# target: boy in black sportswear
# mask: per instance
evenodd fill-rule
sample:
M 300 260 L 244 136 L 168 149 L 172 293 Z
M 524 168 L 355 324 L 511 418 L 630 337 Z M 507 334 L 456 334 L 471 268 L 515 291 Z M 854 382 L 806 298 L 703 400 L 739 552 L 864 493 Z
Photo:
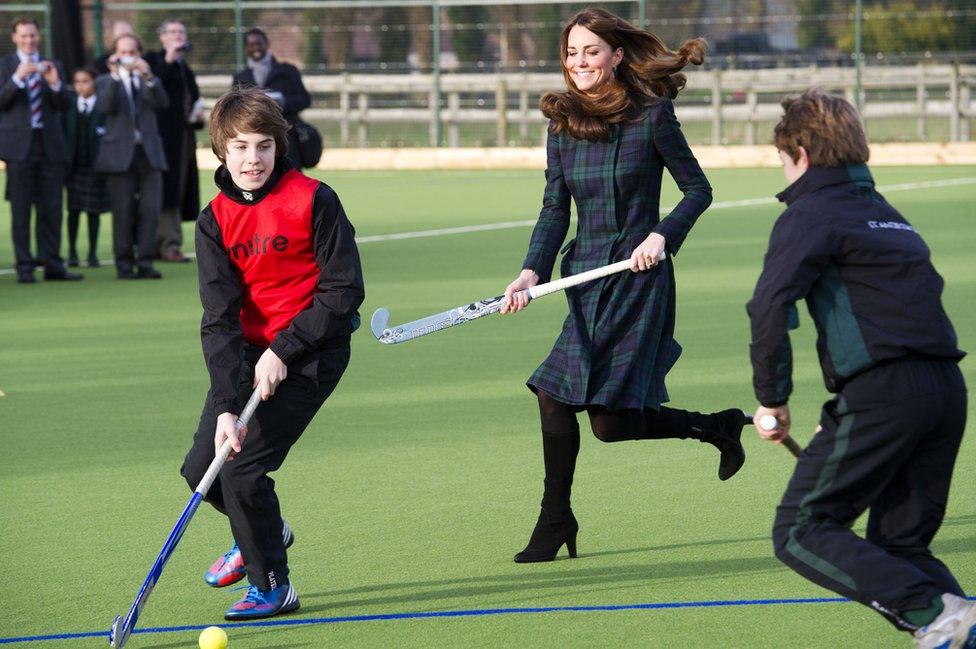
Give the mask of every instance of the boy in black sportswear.
M 204 579 L 214 587 L 227 586 L 247 576 L 250 586 L 245 596 L 226 612 L 226 619 L 250 619 L 280 614 L 299 608 L 298 594 L 290 583 L 286 549 L 294 540 L 290 527 L 282 518 L 270 473 L 278 469 L 289 451 L 336 386 L 349 361 L 351 333 L 359 326 L 358 308 L 364 299 L 363 279 L 353 229 L 334 190 L 291 167 L 286 158 L 288 126 L 278 106 L 259 89 L 234 89 L 217 101 L 211 116 L 212 147 L 223 164 L 214 175 L 220 192 L 198 216 L 196 248 L 203 315 L 200 334 L 211 384 L 196 435 L 181 472 L 194 489 L 225 439 L 232 439 L 234 452 L 205 499 L 228 517 L 235 543 L 209 570 Z M 236 433 L 237 415 L 254 387 L 260 389 L 264 401 L 241 434 Z
M 755 392 L 761 405 L 754 418 L 761 437 L 777 440 L 790 431 L 791 358 L 788 330 L 798 325 L 795 302 L 805 300 L 818 334 L 817 347 L 827 388 L 837 395 L 823 406 L 819 430 L 800 459 L 777 511 L 772 537 L 777 557 L 807 579 L 875 609 L 898 628 L 913 633 L 916 647 L 976 647 L 976 609 L 949 570 L 928 548 L 944 517 L 953 467 L 965 426 L 967 393 L 958 362 L 964 355 L 940 300 L 944 282 L 932 266 L 929 251 L 916 229 L 876 191 L 867 165 L 868 146 L 856 109 L 843 99 L 812 90 L 783 102 L 785 113 L 774 133 L 789 187 L 777 196 L 788 206 L 774 225 L 762 273 L 748 307 L 752 331 L 751 353 Z M 851 531 L 850 525 L 865 509 L 870 511 L 865 539 Z M 763 415 L 774 415 L 780 426 L 771 432 L 758 426 Z

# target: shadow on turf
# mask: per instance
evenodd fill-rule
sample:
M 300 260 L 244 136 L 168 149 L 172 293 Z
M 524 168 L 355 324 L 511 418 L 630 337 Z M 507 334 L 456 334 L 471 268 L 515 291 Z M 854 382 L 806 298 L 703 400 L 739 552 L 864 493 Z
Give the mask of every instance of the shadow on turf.
M 968 515 L 964 515 L 948 517 L 943 521 L 942 525 L 943 527 L 961 525 L 969 525 L 976 524 L 976 514 L 972 514 Z
M 780 572 L 788 569 L 771 554 L 767 556 L 740 557 L 728 559 L 710 559 L 588 568 L 578 561 L 591 557 L 643 553 L 665 550 L 767 540 L 767 536 L 733 539 L 725 539 L 580 554 L 569 568 L 526 573 L 427 581 L 378 584 L 339 590 L 303 594 L 303 612 L 310 613 L 410 602 L 420 603 L 432 601 L 515 593 L 521 594 L 533 590 L 560 589 L 569 592 L 581 593 L 597 587 L 601 589 L 627 583 L 652 583 L 656 581 L 711 579 L 715 577 Z M 976 537 L 936 540 L 933 548 L 936 553 L 945 554 L 970 551 L 976 542 Z M 945 526 L 976 524 L 976 514 L 946 518 Z M 308 605 L 311 599 L 327 599 L 327 603 Z M 542 566 L 566 565 L 564 558 L 556 563 Z M 341 599 L 349 595 L 364 597 Z
M 565 591 L 577 591 L 628 583 L 648 583 L 678 579 L 691 580 L 710 579 L 720 575 L 737 575 L 779 572 L 787 569 L 772 555 L 768 557 L 742 557 L 731 559 L 682 561 L 663 563 L 639 564 L 594 568 L 576 567 L 542 573 L 532 572 L 481 577 L 469 577 L 450 580 L 421 581 L 375 585 L 335 591 L 302 594 L 304 601 L 325 598 L 327 603 L 303 606 L 303 612 L 314 612 L 412 602 L 417 603 L 432 601 L 515 593 L 524 595 L 527 591 L 557 589 Z M 374 593 L 378 596 L 343 599 L 347 595 L 368 595 Z M 587 555 L 582 555 L 572 563 L 576 565 Z
M 599 551 L 595 552 L 581 553 L 579 557 L 594 557 L 657 552 L 667 550 L 698 547 L 705 547 L 715 545 L 723 545 L 737 543 L 742 543 L 764 541 L 771 538 L 768 536 L 751 537 L 732 539 L 716 539 L 647 547 Z

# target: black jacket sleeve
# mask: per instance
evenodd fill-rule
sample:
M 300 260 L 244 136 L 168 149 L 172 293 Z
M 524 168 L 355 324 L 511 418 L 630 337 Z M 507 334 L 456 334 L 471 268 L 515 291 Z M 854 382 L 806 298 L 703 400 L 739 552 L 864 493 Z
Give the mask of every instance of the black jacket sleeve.
M 321 183 L 313 199 L 311 219 L 314 235 L 314 252 L 319 270 L 316 292 L 310 305 L 296 316 L 288 327 L 279 332 L 269 347 L 284 363 L 289 364 L 303 354 L 315 349 L 328 339 L 351 334 L 359 325 L 358 308 L 364 300 L 364 283 L 360 260 L 354 237 L 355 232 L 335 191 Z
M 61 112 L 65 111 L 68 107 L 67 86 L 63 68 L 60 62 L 44 59 L 56 67 L 60 81 L 60 88 L 56 91 L 50 88 L 46 81 L 42 85 L 42 92 L 44 99 L 54 111 Z
M 772 407 L 786 404 L 792 389 L 792 356 L 788 331 L 798 326 L 797 301 L 806 297 L 828 263 L 836 245 L 821 215 L 806 213 L 791 207 L 784 213 L 773 227 L 763 269 L 752 297 L 747 306 L 751 324 L 751 338 L 750 353 L 753 369 L 753 380 L 756 397 L 763 406 Z
M 311 104 L 311 98 L 304 85 L 302 79 L 301 74 L 297 68 L 289 64 L 281 64 L 284 72 L 285 82 L 278 89 L 282 92 L 284 103 L 282 107 L 283 113 L 287 115 L 296 114 L 303 110 L 307 109 Z
M 99 76 L 96 80 L 96 86 L 97 96 L 94 108 L 97 112 L 103 115 L 110 115 L 118 112 L 120 93 L 126 93 L 122 86 L 122 81 L 113 78 L 108 74 Z
M 203 311 L 201 326 L 201 339 L 205 361 L 211 379 L 211 397 L 217 413 L 230 412 L 239 414 L 238 385 L 241 372 L 243 355 L 243 335 L 240 317 L 242 290 L 239 276 L 226 253 L 214 215 L 208 205 L 201 213 L 197 221 L 195 239 L 200 294 Z
M 19 95 L 17 93 L 26 93 L 26 89 L 20 88 L 13 79 L 17 64 L 16 62 L 9 62 L 10 69 L 8 69 L 9 56 L 3 60 L 3 64 L 0 67 L 0 110 L 6 110 L 12 105 Z M 13 57 L 16 58 L 14 53 Z

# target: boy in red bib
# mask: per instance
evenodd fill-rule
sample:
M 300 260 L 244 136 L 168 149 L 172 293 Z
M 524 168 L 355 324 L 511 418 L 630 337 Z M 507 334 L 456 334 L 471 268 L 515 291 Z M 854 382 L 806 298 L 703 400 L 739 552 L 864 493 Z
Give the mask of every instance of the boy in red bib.
M 230 520 L 234 544 L 207 572 L 204 580 L 213 587 L 225 587 L 247 577 L 250 585 L 245 596 L 226 612 L 225 619 L 255 619 L 297 610 L 298 596 L 289 579 L 286 550 L 295 540 L 290 527 L 282 518 L 270 473 L 278 469 L 289 451 L 336 386 L 350 359 L 350 336 L 360 323 L 357 310 L 364 298 L 363 278 L 353 229 L 335 192 L 323 183 L 301 174 L 286 161 L 288 125 L 276 103 L 259 89 L 235 89 L 221 97 L 212 111 L 210 130 L 213 150 L 222 163 L 214 177 L 220 192 L 201 213 L 197 221 L 196 248 L 203 315 L 201 329 L 203 351 L 211 382 L 197 432 L 181 471 L 192 489 L 198 484 L 221 444 L 231 438 L 234 452 L 205 499 Z M 237 416 L 253 388 L 260 388 L 263 401 L 246 429 L 236 433 Z

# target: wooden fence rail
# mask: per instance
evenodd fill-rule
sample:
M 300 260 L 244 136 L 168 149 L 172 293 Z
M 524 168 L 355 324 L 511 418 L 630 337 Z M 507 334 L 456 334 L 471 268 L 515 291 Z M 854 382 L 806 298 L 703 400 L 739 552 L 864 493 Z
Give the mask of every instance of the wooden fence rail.
M 683 123 L 709 123 L 710 144 L 725 144 L 728 124 L 743 124 L 743 143 L 752 144 L 767 137 L 759 135 L 759 122 L 775 121 L 781 113 L 779 102 L 782 96 L 814 86 L 841 93 L 854 102 L 856 82 L 854 68 L 809 67 L 755 70 L 713 70 L 689 72 L 687 86 L 677 106 L 677 115 Z M 374 75 L 345 74 L 330 76 L 306 76 L 303 81 L 314 98 L 313 107 L 303 112 L 305 120 L 338 123 L 340 146 L 367 146 L 372 123 L 428 124 L 430 144 L 435 146 L 436 112 L 432 109 L 438 99 L 432 74 Z M 862 102 L 864 121 L 893 118 L 914 119 L 917 140 L 927 140 L 931 119 L 947 120 L 949 141 L 970 141 L 976 109 L 972 89 L 976 82 L 976 65 L 921 64 L 913 66 L 870 66 L 863 69 Z M 537 108 L 539 95 L 565 86 L 561 75 L 532 73 L 441 74 L 440 79 L 440 113 L 448 147 L 459 147 L 461 124 L 495 124 L 497 145 L 506 146 L 512 125 L 524 141 L 534 129 L 544 141 L 546 121 Z M 201 76 L 197 79 L 208 105 L 231 84 L 230 76 Z

